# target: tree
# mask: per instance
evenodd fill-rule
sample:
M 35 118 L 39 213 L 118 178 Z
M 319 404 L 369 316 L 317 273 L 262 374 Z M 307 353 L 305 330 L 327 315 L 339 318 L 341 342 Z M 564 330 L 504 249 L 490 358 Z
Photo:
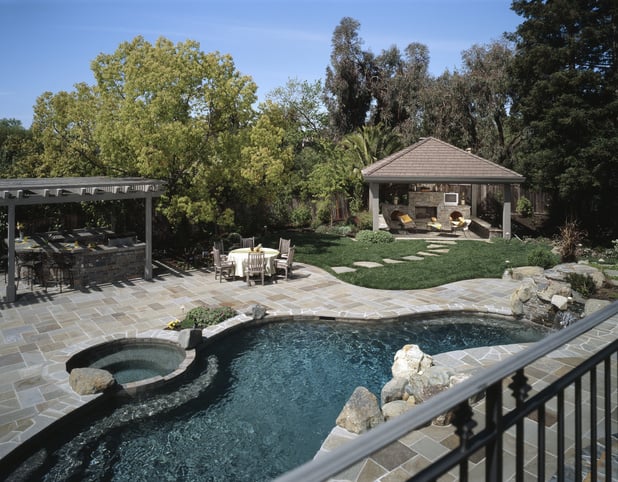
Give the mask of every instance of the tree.
M 618 232 L 618 200 L 615 195 L 618 189 L 618 159 L 615 155 L 618 150 L 618 77 L 616 60 L 618 40 L 618 4 L 613 0 L 563 0 L 551 2 L 518 0 L 513 2 L 513 10 L 525 20 L 512 35 L 517 47 L 512 71 L 514 99 L 512 111 L 525 130 L 525 143 L 519 157 L 522 171 L 527 173 L 537 186 L 553 194 L 553 210 L 558 222 L 579 220 L 589 233 L 603 234 L 615 237 Z
M 29 142 L 31 138 L 31 131 L 23 128 L 21 121 L 14 119 L 5 119 L 0 119 L 0 177 L 11 177 L 13 175 L 14 166 L 18 164 L 28 150 Z
M 405 58 L 396 46 L 383 51 L 375 60 L 374 75 L 371 80 L 371 88 L 375 101 L 372 105 L 371 119 L 374 125 L 382 124 L 388 127 L 397 127 L 408 139 L 415 140 L 419 137 L 420 121 L 422 115 L 421 94 L 426 87 L 430 79 L 428 72 L 429 60 L 429 52 L 427 46 L 419 43 L 411 43 L 405 48 Z
M 56 175 L 98 175 L 154 177 L 166 181 L 166 193 L 158 208 L 175 226 L 186 220 L 193 223 L 219 221 L 230 199 L 238 200 L 246 191 L 237 191 L 242 146 L 250 141 L 249 128 L 256 117 L 251 105 L 256 101 L 256 86 L 250 77 L 239 75 L 230 56 L 201 52 L 198 43 L 190 40 L 176 44 L 161 37 L 154 45 L 137 36 L 132 42 L 123 42 L 113 54 L 99 54 L 91 65 L 96 82 L 94 86 L 79 83 L 74 92 L 47 93 L 38 98 L 32 130 L 43 147 L 39 174 Z
M 344 17 L 334 31 L 332 41 L 331 65 L 326 68 L 325 92 L 325 103 L 328 109 L 331 120 L 331 124 L 337 136 L 340 137 L 364 125 L 367 117 L 372 98 L 369 81 L 373 74 L 373 54 L 362 50 L 362 41 L 357 33 L 361 23 L 349 17 Z
M 353 133 L 347 135 L 343 140 L 341 144 L 342 148 L 346 151 L 348 162 L 344 165 L 349 166 L 348 181 L 349 197 L 351 198 L 353 206 L 356 210 L 360 209 L 364 195 L 364 187 L 361 169 L 401 149 L 402 145 L 400 136 L 392 130 L 380 125 L 376 126 L 365 126 Z

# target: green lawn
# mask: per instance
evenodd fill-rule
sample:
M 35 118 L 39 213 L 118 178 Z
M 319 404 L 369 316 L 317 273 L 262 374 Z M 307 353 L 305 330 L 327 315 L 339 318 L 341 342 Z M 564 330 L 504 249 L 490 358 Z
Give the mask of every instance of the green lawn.
M 447 246 L 450 252 L 434 257 L 428 257 L 420 261 L 406 261 L 394 264 L 386 264 L 379 268 L 357 268 L 354 272 L 337 274 L 332 271 L 333 266 L 351 266 L 354 261 L 374 261 L 380 263 L 386 258 L 400 260 L 405 256 L 413 255 L 420 251 L 425 251 L 431 242 L 420 240 L 401 240 L 385 244 L 370 244 L 358 242 L 351 238 L 333 236 L 308 232 L 284 232 L 275 235 L 290 238 L 296 247 L 295 261 L 315 265 L 328 271 L 341 280 L 359 286 L 384 289 L 418 289 L 432 287 L 459 280 L 479 278 L 500 278 L 507 266 L 507 259 L 512 267 L 528 265 L 528 253 L 539 246 L 539 243 L 514 240 L 495 239 L 491 243 L 468 240 L 458 240 L 455 245 Z M 277 246 L 278 238 L 273 237 L 264 240 L 264 246 Z

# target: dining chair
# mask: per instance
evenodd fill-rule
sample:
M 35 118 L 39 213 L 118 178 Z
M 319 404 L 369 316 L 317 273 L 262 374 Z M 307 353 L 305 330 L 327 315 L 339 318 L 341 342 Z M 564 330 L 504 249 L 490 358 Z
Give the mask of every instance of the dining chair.
M 288 256 L 288 252 L 290 248 L 291 244 L 291 240 L 289 239 L 280 238 L 279 241 L 279 257 L 282 258 L 287 258 Z
M 260 275 L 262 285 L 264 285 L 264 280 L 266 269 L 266 263 L 265 256 L 263 252 L 249 252 L 246 265 L 246 279 L 249 286 L 251 285 L 250 280 L 251 276 Z
M 255 237 L 250 237 L 246 238 L 241 238 L 241 247 L 244 248 L 249 248 L 253 249 L 255 246 Z
M 218 275 L 221 284 L 224 274 L 228 279 L 231 275 L 235 281 L 235 265 L 234 261 L 230 260 L 222 260 L 221 257 L 220 252 L 217 248 L 213 248 L 213 259 L 215 271 L 215 281 Z
M 223 240 L 215 240 L 213 244 L 213 249 L 218 249 L 219 251 L 220 256 L 223 261 L 227 260 L 227 254 L 225 253 Z
M 294 245 L 289 247 L 287 258 L 280 258 L 275 260 L 275 271 L 283 270 L 285 274 L 285 278 L 288 279 L 288 273 L 291 277 L 293 266 L 293 261 L 295 249 Z

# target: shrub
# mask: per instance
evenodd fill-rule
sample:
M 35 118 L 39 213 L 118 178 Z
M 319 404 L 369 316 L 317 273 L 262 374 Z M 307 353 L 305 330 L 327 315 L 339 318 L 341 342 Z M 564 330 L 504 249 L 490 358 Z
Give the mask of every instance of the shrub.
M 315 232 L 321 234 L 327 234 L 339 236 L 347 236 L 351 234 L 353 229 L 350 225 L 337 225 L 333 226 L 325 225 L 320 225 L 315 228 Z
M 573 262 L 577 260 L 577 250 L 585 236 L 585 232 L 580 229 L 577 222 L 566 222 L 565 225 L 560 228 L 560 235 L 559 244 L 560 254 L 562 262 Z
M 356 235 L 356 239 L 360 242 L 371 243 L 375 244 L 384 243 L 390 243 L 395 240 L 394 236 L 390 233 L 385 231 L 380 231 L 360 230 Z
M 366 211 L 363 211 L 356 213 L 355 218 L 356 224 L 359 230 L 371 230 L 373 227 L 373 213 Z
M 525 196 L 521 196 L 517 201 L 516 210 L 522 217 L 530 217 L 534 214 L 532 202 L 527 198 Z
M 190 310 L 180 325 L 180 328 L 191 328 L 196 327 L 200 328 L 217 324 L 236 315 L 236 313 L 232 308 L 225 306 L 220 307 L 197 307 Z
M 566 277 L 566 281 L 570 284 L 572 289 L 576 291 L 586 298 L 594 294 L 596 290 L 596 286 L 591 276 L 578 273 L 569 273 Z
M 331 203 L 326 200 L 322 200 L 317 203 L 316 214 L 316 221 L 321 224 L 331 224 Z
M 302 227 L 307 226 L 310 224 L 312 217 L 311 209 L 305 205 L 300 205 L 293 210 L 290 216 L 291 221 L 293 226 L 298 227 Z
M 545 269 L 551 268 L 557 264 L 558 260 L 557 256 L 548 249 L 544 247 L 538 246 L 533 249 L 528 255 L 528 264 L 534 266 L 539 266 Z

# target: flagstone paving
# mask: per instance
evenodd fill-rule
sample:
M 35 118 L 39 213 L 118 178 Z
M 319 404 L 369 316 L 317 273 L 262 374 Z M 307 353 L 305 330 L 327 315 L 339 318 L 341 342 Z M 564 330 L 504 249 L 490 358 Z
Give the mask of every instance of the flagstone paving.
M 158 275 L 151 282 L 139 279 L 94 287 L 80 291 L 66 290 L 60 293 L 53 288 L 43 291 L 21 289 L 15 303 L 0 303 L 0 458 L 4 456 L 20 444 L 57 420 L 83 406 L 97 396 L 78 396 L 69 386 L 65 363 L 75 353 L 102 342 L 125 337 L 158 337 L 175 340 L 178 332 L 162 330 L 166 324 L 196 306 L 230 306 L 240 313 L 237 317 L 202 332 L 207 338 L 236 325 L 251 322 L 250 308 L 257 304 L 264 306 L 271 317 L 327 317 L 331 319 L 392 319 L 399 316 L 429 314 L 439 312 L 462 311 L 511 315 L 510 296 L 520 283 L 510 279 L 479 279 L 462 281 L 424 290 L 399 290 L 396 297 L 388 290 L 360 288 L 342 282 L 326 272 L 313 266 L 296 263 L 292 278 L 249 287 L 244 280 L 218 282 L 212 272 L 195 270 L 183 273 Z M 523 347 L 511 346 L 458 351 L 444 356 L 448 363 L 482 366 L 504 359 Z M 433 437 L 431 433 L 408 437 L 406 443 L 418 455 L 405 469 L 426 463 L 446 446 L 441 443 L 448 438 L 443 433 Z M 618 331 L 614 326 L 611 338 L 604 330 L 595 330 L 586 343 L 567 352 L 571 366 L 576 356 L 583 356 L 615 337 Z M 554 363 L 549 370 L 537 372 L 551 376 L 566 369 L 564 364 Z M 370 463 L 380 472 L 387 471 L 377 459 Z M 350 267 L 337 267 L 344 271 Z

